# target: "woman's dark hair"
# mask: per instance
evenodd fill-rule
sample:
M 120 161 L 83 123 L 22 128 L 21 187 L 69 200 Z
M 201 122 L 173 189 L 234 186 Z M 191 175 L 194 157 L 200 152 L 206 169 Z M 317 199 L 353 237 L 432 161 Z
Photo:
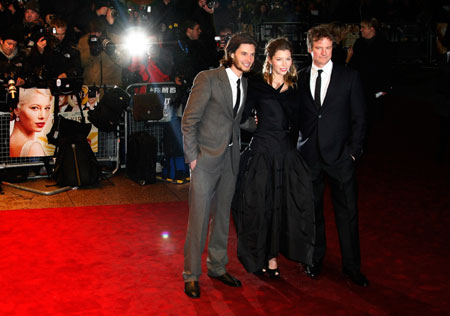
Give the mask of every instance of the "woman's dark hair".
M 378 20 L 375 18 L 363 18 L 360 22 L 366 24 L 369 28 L 372 27 L 374 28 L 376 32 L 378 32 L 380 28 L 380 24 Z
M 230 55 L 234 54 L 241 44 L 247 44 L 254 45 L 256 49 L 257 45 L 257 44 L 253 37 L 248 33 L 237 33 L 231 37 L 227 44 L 226 44 L 224 56 L 220 62 L 224 67 L 230 67 L 233 63 L 233 59 Z

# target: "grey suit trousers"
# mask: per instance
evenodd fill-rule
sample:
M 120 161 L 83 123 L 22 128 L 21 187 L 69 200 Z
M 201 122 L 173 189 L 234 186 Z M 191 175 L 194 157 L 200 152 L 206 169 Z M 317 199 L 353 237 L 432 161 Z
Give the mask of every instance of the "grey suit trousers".
M 232 173 L 231 154 L 231 149 L 229 146 L 224 154 L 223 165 L 214 172 L 210 172 L 204 169 L 198 164 L 191 173 L 190 189 L 189 196 L 189 218 L 185 244 L 184 249 L 184 264 L 183 279 L 186 281 L 198 281 L 201 271 L 201 257 L 205 246 L 209 223 L 208 253 L 207 264 L 208 275 L 215 276 L 220 276 L 226 272 L 225 266 L 228 262 L 227 250 L 231 204 L 234 193 L 237 175 Z

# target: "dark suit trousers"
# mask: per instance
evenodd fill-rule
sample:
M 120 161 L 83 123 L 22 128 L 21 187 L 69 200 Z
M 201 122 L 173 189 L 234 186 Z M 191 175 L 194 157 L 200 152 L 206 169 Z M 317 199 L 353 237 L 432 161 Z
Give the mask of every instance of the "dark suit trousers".
M 322 262 L 326 251 L 326 243 L 325 222 L 323 209 L 324 203 L 325 178 L 327 178 L 330 188 L 332 201 L 334 208 L 336 225 L 337 227 L 341 251 L 343 268 L 350 270 L 358 270 L 360 267 L 360 251 L 358 221 L 357 194 L 357 186 L 354 163 L 350 157 L 337 165 L 330 166 L 320 161 L 310 165 L 311 176 L 313 183 L 313 188 L 315 208 L 316 230 L 316 245 L 313 257 L 314 262 Z

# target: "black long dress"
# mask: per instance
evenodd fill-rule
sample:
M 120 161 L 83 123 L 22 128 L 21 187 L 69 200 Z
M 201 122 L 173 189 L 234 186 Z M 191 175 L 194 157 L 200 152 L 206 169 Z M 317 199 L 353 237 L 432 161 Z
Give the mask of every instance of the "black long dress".
M 238 257 L 248 272 L 255 272 L 263 268 L 267 264 L 267 260 L 275 257 L 280 253 L 292 260 L 310 264 L 312 260 L 313 248 L 313 243 L 315 235 L 314 220 L 314 208 L 312 196 L 312 188 L 306 164 L 296 149 L 289 134 L 290 118 L 295 117 L 292 112 L 295 108 L 295 91 L 290 88 L 283 92 L 272 87 L 259 78 L 249 81 L 248 95 L 243 120 L 249 115 L 252 110 L 256 110 L 258 125 L 249 146 L 241 155 L 240 170 L 235 194 L 232 209 L 238 237 Z

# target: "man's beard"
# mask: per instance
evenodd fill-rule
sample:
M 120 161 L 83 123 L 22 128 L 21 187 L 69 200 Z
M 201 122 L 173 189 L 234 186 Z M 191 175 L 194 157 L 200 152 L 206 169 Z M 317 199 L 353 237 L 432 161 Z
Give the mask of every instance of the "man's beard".
M 235 67 L 235 68 L 244 73 L 249 72 L 251 69 L 251 65 L 248 69 L 248 70 L 241 69 L 243 68 L 241 67 L 239 62 L 237 60 L 233 59 L 233 64 Z

